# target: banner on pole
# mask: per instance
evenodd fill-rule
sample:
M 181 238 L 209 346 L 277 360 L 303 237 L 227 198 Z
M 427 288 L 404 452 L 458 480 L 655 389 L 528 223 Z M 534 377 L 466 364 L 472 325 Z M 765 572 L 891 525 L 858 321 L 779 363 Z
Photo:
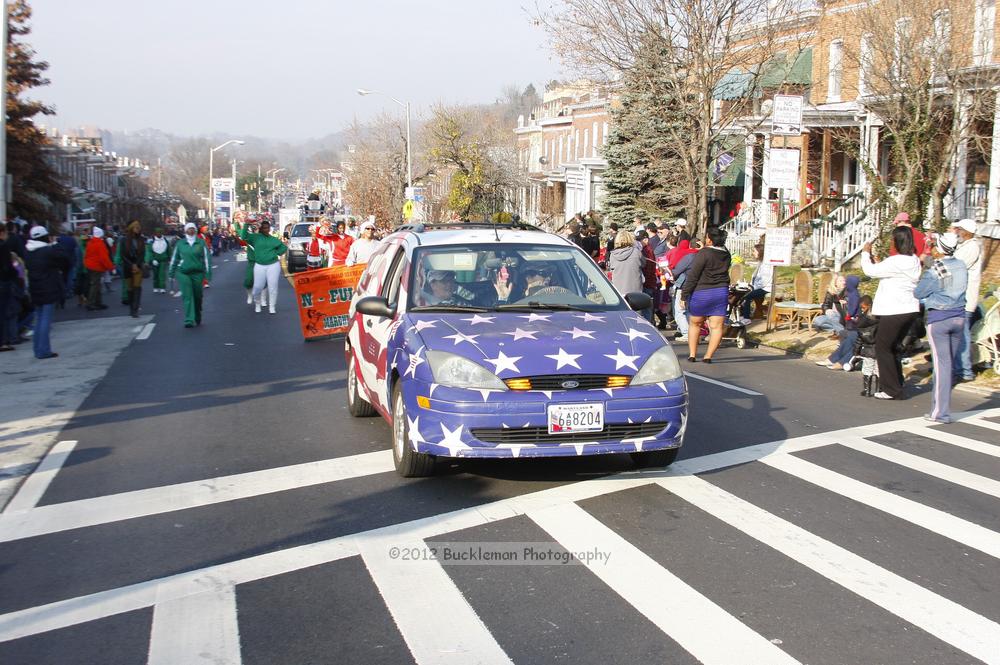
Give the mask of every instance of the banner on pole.
M 308 340 L 347 332 L 349 320 L 348 313 L 355 288 L 367 264 L 360 264 L 353 266 L 337 266 L 296 274 L 293 278 L 303 337 Z

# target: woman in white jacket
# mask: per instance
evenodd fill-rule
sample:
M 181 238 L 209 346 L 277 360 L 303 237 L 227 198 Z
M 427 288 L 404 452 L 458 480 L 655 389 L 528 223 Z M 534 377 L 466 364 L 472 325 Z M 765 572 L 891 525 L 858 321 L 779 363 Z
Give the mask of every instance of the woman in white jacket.
M 919 315 L 919 303 L 913 293 L 921 274 L 921 263 L 916 255 L 912 232 L 908 226 L 898 226 L 893 230 L 891 241 L 897 253 L 880 262 L 874 262 L 871 253 L 871 242 L 865 245 L 862 255 L 862 270 L 867 276 L 879 279 L 877 290 L 873 300 L 872 314 L 878 317 L 878 326 L 875 343 L 875 352 L 879 373 L 881 391 L 873 396 L 880 399 L 898 399 L 902 397 L 903 376 L 901 362 L 894 350 Z

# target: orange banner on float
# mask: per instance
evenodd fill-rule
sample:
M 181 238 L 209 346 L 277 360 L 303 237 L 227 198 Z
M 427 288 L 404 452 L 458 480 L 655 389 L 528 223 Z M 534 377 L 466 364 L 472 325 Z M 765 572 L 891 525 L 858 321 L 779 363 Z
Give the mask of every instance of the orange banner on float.
M 299 273 L 293 276 L 294 286 L 298 305 L 303 336 L 307 340 L 347 332 L 349 320 L 348 313 L 355 288 L 367 264 L 361 264 L 353 266 L 338 266 Z

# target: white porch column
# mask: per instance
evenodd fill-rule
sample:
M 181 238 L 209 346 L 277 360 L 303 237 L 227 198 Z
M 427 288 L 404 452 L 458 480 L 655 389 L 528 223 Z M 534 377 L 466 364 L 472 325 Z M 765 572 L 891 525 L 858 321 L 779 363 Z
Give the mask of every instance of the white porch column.
M 995 222 L 1000 220 L 1000 89 L 996 93 L 995 109 L 993 122 L 992 143 L 990 165 L 987 222 Z
M 967 93 L 962 93 L 962 98 L 959 108 L 959 117 L 960 137 L 954 158 L 950 213 L 952 218 L 957 219 L 966 216 L 966 202 L 968 153 L 969 109 L 971 102 Z
M 761 199 L 767 200 L 769 197 L 769 191 L 770 187 L 769 180 L 769 155 L 771 147 L 771 135 L 764 135 L 762 173 L 762 180 Z
M 754 165 L 754 149 L 756 142 L 756 135 L 751 133 L 746 136 L 744 179 L 743 183 L 744 191 L 743 199 L 745 206 L 749 206 L 752 202 L 753 196 Z

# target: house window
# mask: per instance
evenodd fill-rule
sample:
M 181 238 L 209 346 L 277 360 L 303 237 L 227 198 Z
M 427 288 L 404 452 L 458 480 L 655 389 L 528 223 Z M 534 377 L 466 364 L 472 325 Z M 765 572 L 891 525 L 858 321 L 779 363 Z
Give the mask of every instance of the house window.
M 556 165 L 561 164 L 564 158 L 564 145 L 563 136 L 559 136 L 558 141 L 558 157 L 556 161 Z
M 995 22 L 995 0 L 976 0 L 974 22 L 973 62 L 974 66 L 984 66 L 991 63 L 993 57 Z
M 872 70 L 873 58 L 872 35 L 866 33 L 862 35 L 860 42 L 859 51 L 858 94 L 859 98 L 871 94 L 870 85 L 870 79 Z
M 590 150 L 590 132 L 589 128 L 584 130 L 584 151 L 583 156 L 587 157 Z
M 827 102 L 839 102 L 841 98 L 842 68 L 843 54 L 843 40 L 836 40 L 831 42 L 829 48 L 828 71 L 828 87 Z

